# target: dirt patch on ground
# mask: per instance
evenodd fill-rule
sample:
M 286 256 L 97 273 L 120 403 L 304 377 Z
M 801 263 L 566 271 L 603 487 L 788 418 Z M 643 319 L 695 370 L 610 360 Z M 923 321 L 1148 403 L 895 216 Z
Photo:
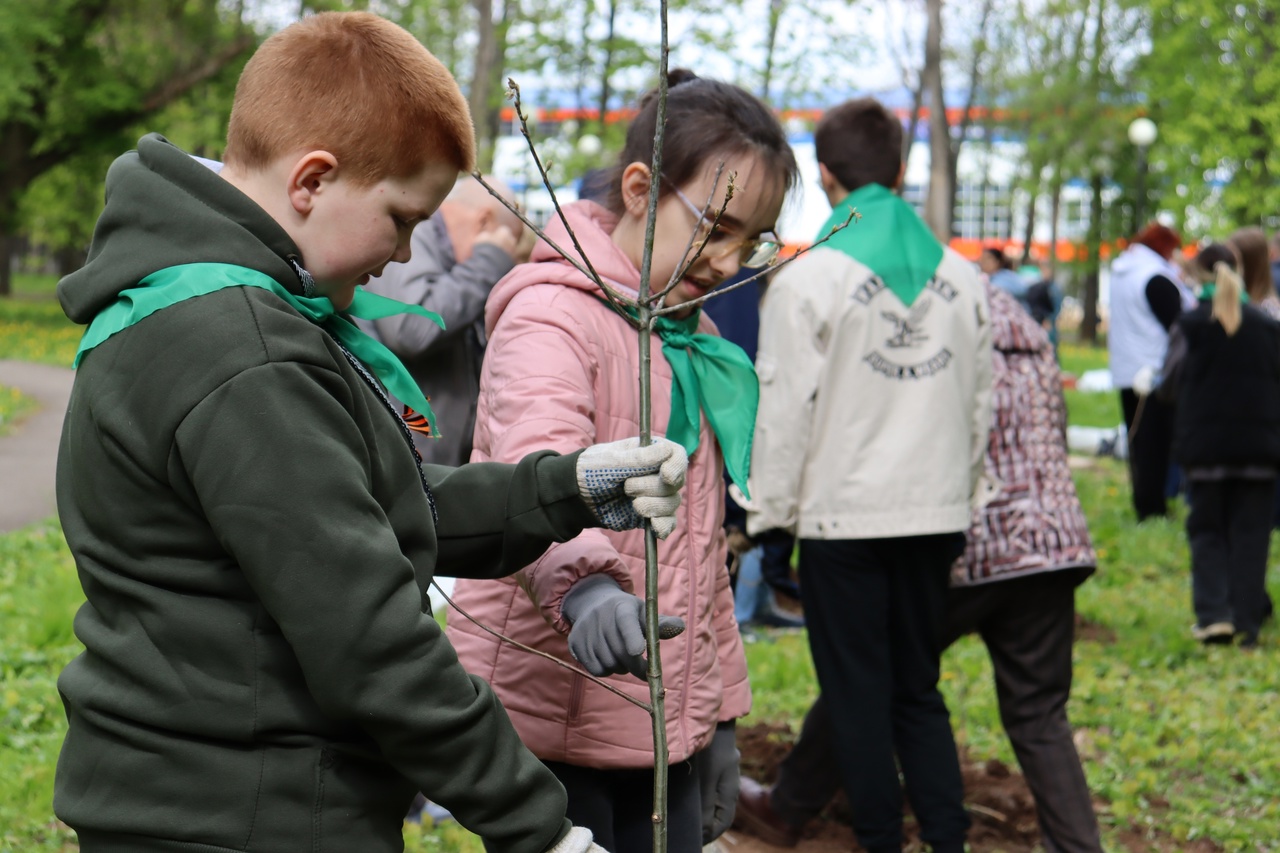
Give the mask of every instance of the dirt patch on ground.
M 1077 612 L 1075 616 L 1075 641 L 1080 642 L 1094 642 L 1105 645 L 1115 644 L 1116 634 L 1114 630 L 1103 624 L 1089 620 Z
M 968 837 L 972 853 L 1031 853 L 1042 848 L 1033 799 L 1021 773 L 999 761 L 978 759 L 961 752 L 966 804 L 974 821 Z M 743 774 L 770 785 L 775 781 L 777 766 L 786 754 L 795 736 L 786 725 L 764 723 L 738 729 Z M 841 792 L 820 817 L 807 826 L 795 853 L 846 853 L 863 850 L 855 843 L 847 804 Z M 1122 832 L 1119 839 L 1128 853 L 1220 853 L 1222 848 L 1208 841 L 1182 842 L 1135 828 Z M 736 827 L 719 840 L 725 853 L 774 853 L 778 850 Z M 918 827 L 907 808 L 905 815 L 906 852 L 926 849 L 919 840 Z M 1107 805 L 1099 801 L 1096 805 L 1101 810 Z

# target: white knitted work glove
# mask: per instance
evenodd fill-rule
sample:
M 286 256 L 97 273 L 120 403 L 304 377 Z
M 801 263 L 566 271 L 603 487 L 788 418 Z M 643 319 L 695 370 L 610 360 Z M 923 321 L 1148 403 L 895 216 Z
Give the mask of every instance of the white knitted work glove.
M 591 446 L 582 452 L 577 463 L 577 481 L 581 495 L 603 527 L 617 531 L 641 528 L 644 518 L 650 519 L 659 538 L 665 539 L 674 529 L 676 522 L 675 514 L 681 503 L 679 489 L 683 486 L 688 463 L 684 447 L 665 439 L 655 438 L 650 446 L 640 447 L 638 437 L 629 439 Z
M 594 842 L 592 832 L 587 828 L 575 826 L 555 845 L 547 850 L 546 853 L 608 853 L 604 848 Z
M 1143 397 L 1148 396 L 1158 384 L 1159 378 L 1154 368 L 1150 366 L 1142 366 L 1135 374 L 1132 381 L 1132 389 L 1138 396 Z

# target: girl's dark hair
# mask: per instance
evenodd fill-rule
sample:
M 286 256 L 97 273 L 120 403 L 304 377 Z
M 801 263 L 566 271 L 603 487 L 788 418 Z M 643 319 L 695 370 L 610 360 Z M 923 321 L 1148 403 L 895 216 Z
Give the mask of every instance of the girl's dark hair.
M 663 149 L 661 195 L 694 180 L 706 159 L 747 154 L 759 155 L 770 175 L 783 178 L 784 190 L 792 190 L 799 182 L 799 170 L 781 124 L 770 108 L 753 95 L 733 84 L 701 78 L 687 69 L 675 69 L 668 73 L 667 121 Z M 657 117 L 658 93 L 656 88 L 640 98 L 637 114 L 629 126 L 625 144 L 610 178 L 610 189 L 604 204 L 619 216 L 624 210 L 621 186 L 622 171 L 632 162 L 652 164 Z
M 1214 242 L 1207 245 L 1200 249 L 1193 260 L 1200 278 L 1204 281 L 1211 281 L 1215 274 L 1216 264 L 1225 263 L 1230 269 L 1238 271 L 1238 260 L 1236 254 L 1229 245 Z
M 983 254 L 987 254 L 997 261 L 1001 268 L 1007 270 L 1013 270 L 1014 266 L 1012 261 L 1001 249 L 993 247 L 984 247 L 982 250 Z

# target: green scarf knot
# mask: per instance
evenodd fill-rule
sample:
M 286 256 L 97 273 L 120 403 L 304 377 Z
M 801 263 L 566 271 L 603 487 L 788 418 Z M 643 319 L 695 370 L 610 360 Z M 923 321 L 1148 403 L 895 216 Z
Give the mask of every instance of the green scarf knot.
M 700 444 L 700 411 L 706 413 L 709 424 L 721 447 L 727 470 L 732 480 L 749 497 L 747 484 L 759 397 L 759 384 L 753 363 L 741 347 L 721 337 L 696 331 L 700 311 L 681 321 L 664 316 L 656 318 L 655 329 L 663 344 L 663 353 L 671 367 L 673 375 L 670 417 L 665 438 L 682 445 L 691 456 Z M 627 313 L 636 319 L 634 308 Z
M 86 329 L 75 357 L 74 366 L 78 366 L 84 354 L 112 336 L 156 312 L 177 303 L 229 287 L 256 287 L 271 291 L 310 321 L 329 332 L 379 379 L 390 393 L 426 418 L 433 436 L 438 435 L 433 412 L 417 383 L 392 351 L 365 333 L 339 312 L 329 298 L 300 296 L 291 292 L 270 276 L 238 265 L 215 263 L 194 263 L 169 267 L 148 275 L 136 287 L 121 292 L 117 299 L 100 311 Z M 443 329 L 445 324 L 439 315 L 420 306 L 407 304 L 357 288 L 352 305 L 346 313 L 362 319 L 373 320 L 404 313 L 413 313 L 430 319 Z

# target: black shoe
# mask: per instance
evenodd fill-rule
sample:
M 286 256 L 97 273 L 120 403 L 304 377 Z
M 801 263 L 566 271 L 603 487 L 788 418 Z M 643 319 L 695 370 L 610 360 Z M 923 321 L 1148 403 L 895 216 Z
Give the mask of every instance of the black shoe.
M 773 628 L 796 629 L 805 627 L 805 621 L 803 616 L 791 614 L 782 610 L 770 599 L 753 620 L 753 623 Z
M 1242 632 L 1239 636 L 1238 644 L 1239 648 L 1246 650 L 1256 650 L 1259 645 L 1259 639 L 1257 633 Z

